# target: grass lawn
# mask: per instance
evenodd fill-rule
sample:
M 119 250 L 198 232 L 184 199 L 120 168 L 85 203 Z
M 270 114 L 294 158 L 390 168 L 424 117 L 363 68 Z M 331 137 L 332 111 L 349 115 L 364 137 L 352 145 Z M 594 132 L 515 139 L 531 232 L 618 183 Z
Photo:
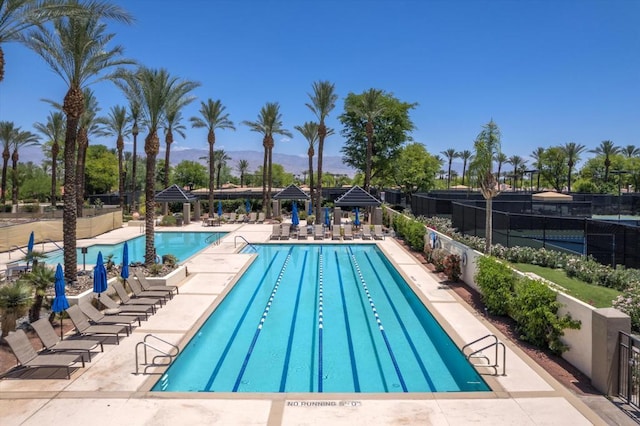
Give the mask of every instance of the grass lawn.
M 608 307 L 612 307 L 612 300 L 622 293 L 610 288 L 589 284 L 574 278 L 569 278 L 563 270 L 559 270 L 528 264 L 517 263 L 511 265 L 516 269 L 523 272 L 531 272 L 565 289 L 566 293 L 582 301 L 590 304 L 598 308 Z

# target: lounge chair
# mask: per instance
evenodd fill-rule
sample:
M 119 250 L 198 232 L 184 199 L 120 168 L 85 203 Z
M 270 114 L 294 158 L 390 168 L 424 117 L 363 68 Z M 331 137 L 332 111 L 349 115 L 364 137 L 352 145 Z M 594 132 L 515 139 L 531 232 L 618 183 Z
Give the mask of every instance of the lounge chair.
M 33 347 L 29 339 L 22 329 L 19 329 L 14 332 L 10 332 L 5 338 L 20 365 L 26 368 L 66 368 L 67 374 L 67 379 L 70 379 L 70 368 L 76 363 L 81 362 L 83 368 L 85 365 L 83 354 L 38 354 Z
M 256 223 L 257 219 L 257 213 L 255 212 L 250 212 L 248 218 L 248 223 Z
M 244 223 L 246 220 L 246 215 L 241 213 L 240 215 L 239 213 L 236 219 L 236 223 Z
M 144 274 L 139 268 L 133 271 L 134 277 L 138 280 L 143 290 L 148 291 L 163 291 L 171 293 L 172 297 L 174 293 L 178 294 L 179 292 L 178 286 L 171 285 L 153 284 L 149 282 Z
M 377 240 L 381 240 L 384 239 L 384 235 L 382 229 L 382 225 L 374 225 L 373 236 L 373 238 Z
M 202 226 L 209 226 L 208 216 L 209 215 L 205 213 L 202 217 Z
M 127 326 L 130 334 L 133 330 L 133 325 L 137 322 L 139 327 L 141 325 L 140 321 L 136 316 L 116 315 L 106 315 L 102 313 L 90 303 L 86 302 L 80 302 L 78 305 L 80 309 L 89 319 L 92 324 L 99 325 L 111 325 L 118 324 Z
M 59 337 L 51 324 L 46 317 L 32 323 L 31 324 L 46 350 L 53 352 L 66 352 L 86 354 L 87 358 L 86 361 L 91 361 L 91 351 L 99 349 L 103 353 L 103 345 L 100 340 L 88 339 L 79 339 L 63 340 Z
M 370 226 L 365 224 L 366 225 L 363 225 L 361 232 L 362 239 L 365 240 L 371 240 L 372 238 L 371 230 Z
M 149 316 L 155 312 L 155 305 L 142 305 L 120 304 L 115 301 L 110 297 L 102 293 L 102 296 L 97 300 L 107 309 L 111 311 L 119 314 L 130 315 L 134 315 L 141 319 L 147 320 Z
M 263 212 L 259 212 L 258 214 L 257 223 L 263 223 L 265 219 L 265 213 Z
M 317 225 L 314 225 L 314 239 L 318 240 L 319 239 L 324 239 L 324 230 L 323 225 L 319 224 L 315 224 Z
M 144 290 L 138 280 L 134 278 L 132 280 L 131 278 L 127 280 L 128 284 L 136 298 L 155 298 L 162 299 L 164 303 L 173 296 L 171 292 L 166 291 L 154 290 Z
M 290 225 L 288 224 L 283 224 L 281 228 L 282 228 L 281 231 L 280 240 L 289 240 L 290 236 Z
M 129 332 L 127 327 L 123 325 L 91 325 L 87 318 L 78 305 L 73 305 L 66 309 L 66 311 L 74 325 L 78 334 L 85 336 L 93 335 L 114 336 L 116 337 L 116 344 L 119 344 L 120 334 L 125 333 L 129 336 Z
M 274 224 L 272 227 L 272 232 L 270 238 L 272 240 L 276 240 L 280 239 L 281 233 L 281 229 L 282 229 L 280 224 Z
M 231 223 L 235 223 L 236 221 L 236 213 L 229 213 L 228 216 L 228 222 Z
M 155 314 L 156 306 L 157 305 L 161 307 L 164 303 L 164 299 L 158 298 L 130 298 L 129 295 L 120 282 L 115 282 L 111 284 L 116 291 L 123 305 L 136 305 L 151 306 Z
M 341 240 L 342 236 L 341 235 L 341 229 L 339 225 L 334 225 L 332 228 L 332 239 L 335 240 Z
M 344 227 L 344 240 L 353 240 L 353 236 L 352 225 L 348 224 L 345 224 Z
M 307 227 L 305 226 L 301 226 L 298 231 L 298 240 L 306 240 L 308 237 Z

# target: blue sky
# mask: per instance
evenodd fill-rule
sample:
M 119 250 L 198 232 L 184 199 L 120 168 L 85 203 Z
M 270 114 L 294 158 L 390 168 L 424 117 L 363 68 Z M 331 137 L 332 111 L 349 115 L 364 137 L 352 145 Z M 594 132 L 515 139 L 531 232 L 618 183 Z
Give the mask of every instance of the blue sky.
M 110 23 L 109 29 L 117 34 L 114 41 L 124 47 L 126 56 L 152 68 L 163 67 L 175 75 L 202 83 L 195 93 L 198 99 L 184 110 L 184 117 L 196 116 L 201 99 L 221 99 L 238 130 L 218 132 L 216 147 L 228 150 L 262 150 L 261 137 L 240 124 L 244 120 L 255 120 L 265 102 L 280 102 L 285 127 L 295 134 L 292 139 L 276 139 L 275 152 L 305 155 L 308 144 L 293 128 L 315 118 L 305 105 L 314 80 L 332 80 L 340 98 L 327 124 L 339 130 L 338 116 L 343 110 L 343 98 L 350 92 L 358 93 L 373 87 L 390 92 L 403 101 L 419 103 L 410 116 L 418 128 L 411 136 L 435 155 L 449 148 L 473 150 L 473 139 L 492 117 L 502 130 L 503 153 L 529 159 L 535 148 L 577 142 L 591 149 L 607 138 L 619 146 L 640 145 L 640 1 L 634 0 L 464 0 L 358 1 L 350 0 L 298 1 L 118 0 L 137 20 L 132 26 Z M 29 131 L 35 121 L 45 121 L 49 108 L 40 98 L 62 101 L 66 89 L 61 78 L 54 74 L 38 56 L 16 43 L 5 45 L 6 75 L 0 86 L 0 120 L 9 120 Z M 126 103 L 114 85 L 104 82 L 93 85 L 104 114 L 111 106 Z M 171 149 L 206 148 L 206 131 L 188 128 L 186 140 L 178 138 Z M 338 134 L 326 140 L 325 155 L 338 155 L 344 140 Z M 113 148 L 112 140 L 93 140 Z

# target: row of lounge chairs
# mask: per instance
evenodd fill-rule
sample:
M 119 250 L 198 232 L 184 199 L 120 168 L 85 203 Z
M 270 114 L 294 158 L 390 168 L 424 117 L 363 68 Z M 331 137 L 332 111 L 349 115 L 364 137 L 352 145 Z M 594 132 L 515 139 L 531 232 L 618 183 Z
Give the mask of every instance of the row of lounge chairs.
M 384 239 L 384 234 L 381 225 L 374 225 L 373 230 L 369 225 L 365 225 L 355 233 L 351 224 L 347 224 L 342 227 L 334 225 L 331 229 L 331 239 L 336 240 L 353 240 L 356 236 L 365 240 L 380 240 Z M 272 240 L 288 240 L 292 237 L 291 228 L 288 224 L 274 224 L 270 238 Z M 313 225 L 313 236 L 315 240 L 321 240 L 325 239 L 326 234 L 324 225 Z M 301 226 L 297 231 L 296 239 L 305 240 L 310 236 L 307 227 Z
M 265 219 L 265 212 L 251 212 L 248 214 L 225 213 L 222 217 L 225 223 L 263 223 Z M 202 226 L 208 226 L 215 222 L 221 222 L 218 217 L 210 218 L 206 214 L 202 221 Z
M 109 342 L 119 343 L 121 337 L 130 335 L 134 327 L 153 314 L 179 291 L 178 286 L 153 285 L 148 282 L 140 270 L 132 270 L 132 278 L 127 281 L 133 293 L 131 297 L 120 282 L 112 283 L 113 288 L 120 299 L 119 303 L 106 294 L 101 294 L 97 299 L 106 309 L 103 313 L 91 303 L 86 301 L 69 307 L 66 311 L 76 330 L 76 335 L 61 339 L 47 318 L 43 318 L 31 324 L 43 345 L 43 350 L 37 353 L 26 334 L 21 328 L 5 337 L 21 368 L 47 368 L 66 369 L 66 378 L 70 378 L 72 368 L 84 367 L 86 362 L 90 362 L 92 352 L 103 351 L 103 344 Z

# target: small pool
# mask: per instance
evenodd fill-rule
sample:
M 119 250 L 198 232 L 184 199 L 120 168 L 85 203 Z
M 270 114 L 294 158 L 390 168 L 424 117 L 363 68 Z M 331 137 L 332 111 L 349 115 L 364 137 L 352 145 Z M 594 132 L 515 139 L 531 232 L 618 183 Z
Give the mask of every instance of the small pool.
M 206 247 L 214 243 L 227 234 L 222 232 L 156 232 L 154 240 L 157 254 L 161 257 L 166 254 L 171 254 L 177 257 L 178 261 L 184 261 Z M 77 249 L 77 257 L 79 265 L 83 263 L 83 256 L 85 256 L 87 266 L 95 264 L 99 250 L 105 259 L 112 254 L 112 261 L 116 264 L 122 263 L 123 242 L 115 244 L 98 244 L 87 247 L 87 253 L 83 255 L 80 248 Z M 145 236 L 141 235 L 128 241 L 129 259 L 131 263 L 144 262 L 145 250 Z M 55 264 L 64 262 L 62 249 L 47 253 L 46 264 Z
M 234 287 L 197 332 L 168 370 L 153 387 L 152 391 L 193 392 L 438 392 L 489 391 L 488 386 L 378 248 L 374 245 L 272 245 L 256 245 L 258 256 Z

